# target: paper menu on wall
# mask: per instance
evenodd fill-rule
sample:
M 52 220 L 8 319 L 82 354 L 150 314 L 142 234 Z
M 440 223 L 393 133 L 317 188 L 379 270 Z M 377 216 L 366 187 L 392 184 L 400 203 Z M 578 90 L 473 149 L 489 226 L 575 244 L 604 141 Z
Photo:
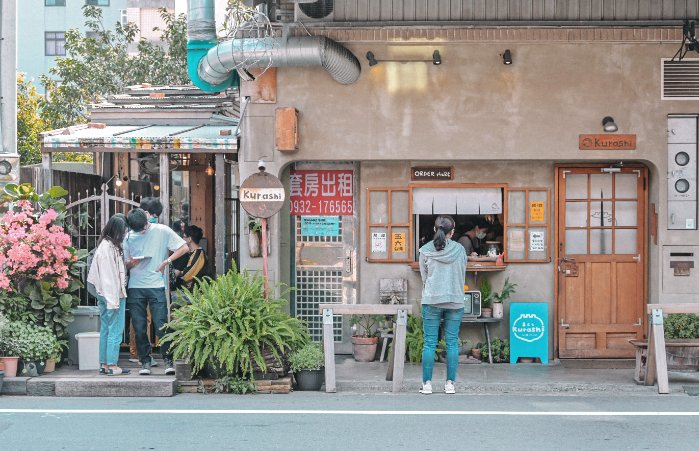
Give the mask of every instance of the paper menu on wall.
M 371 232 L 371 253 L 385 253 L 387 250 L 387 233 L 383 232 Z

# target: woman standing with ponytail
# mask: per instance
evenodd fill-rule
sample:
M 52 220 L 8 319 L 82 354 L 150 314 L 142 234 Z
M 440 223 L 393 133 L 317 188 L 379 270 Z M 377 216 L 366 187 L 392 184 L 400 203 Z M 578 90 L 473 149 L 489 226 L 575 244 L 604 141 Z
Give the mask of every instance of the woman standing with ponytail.
M 424 341 L 422 360 L 422 387 L 419 393 L 432 394 L 431 382 L 440 323 L 443 318 L 445 332 L 447 363 L 447 378 L 444 389 L 447 394 L 455 394 L 454 384 L 458 365 L 458 339 L 461 321 L 464 313 L 464 288 L 467 257 L 464 247 L 451 239 L 454 233 L 455 221 L 449 216 L 438 216 L 435 222 L 435 232 L 433 240 L 420 248 L 420 270 L 423 283 L 422 310 Z

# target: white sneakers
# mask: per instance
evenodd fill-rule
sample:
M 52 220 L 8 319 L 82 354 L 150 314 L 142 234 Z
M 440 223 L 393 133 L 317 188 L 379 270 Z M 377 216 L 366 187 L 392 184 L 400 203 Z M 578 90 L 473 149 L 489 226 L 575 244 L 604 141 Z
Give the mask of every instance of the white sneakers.
M 424 394 L 432 394 L 432 390 L 431 381 L 427 381 L 423 383 L 422 387 L 419 391 L 419 393 Z
M 432 388 L 431 381 L 427 381 L 423 383 L 422 387 L 419 391 L 419 393 L 424 394 L 432 394 L 433 392 Z M 447 394 L 455 394 L 455 387 L 453 381 L 447 380 L 444 386 L 444 392 Z

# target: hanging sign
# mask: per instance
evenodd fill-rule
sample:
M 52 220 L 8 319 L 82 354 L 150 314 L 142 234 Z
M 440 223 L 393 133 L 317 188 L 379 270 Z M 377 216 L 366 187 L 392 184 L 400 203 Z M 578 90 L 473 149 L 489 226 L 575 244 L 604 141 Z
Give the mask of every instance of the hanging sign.
M 636 134 L 579 134 L 579 150 L 636 150 Z
M 530 222 L 544 222 L 545 218 L 545 202 L 530 202 Z
M 391 238 L 392 246 L 392 251 L 398 253 L 406 253 L 406 233 L 402 232 L 403 233 L 392 233 L 392 240 Z
M 301 219 L 301 236 L 340 236 L 339 227 L 339 216 L 303 216 Z
M 291 215 L 312 216 L 319 216 L 352 215 L 354 202 L 353 170 L 291 170 L 290 175 L 289 189 L 290 209 Z
M 434 166 L 425 167 L 422 166 L 418 167 L 411 167 L 411 181 L 428 181 L 453 180 L 453 167 Z
M 387 250 L 387 234 L 383 232 L 371 232 L 371 253 L 385 253 Z
M 262 172 L 250 175 L 240 186 L 239 191 L 240 204 L 249 215 L 258 218 L 268 218 L 274 215 L 281 209 L 285 199 L 285 190 L 280 180 L 272 174 L 262 171 Z
M 542 231 L 529 231 L 529 252 L 541 252 L 545 251 L 545 233 Z

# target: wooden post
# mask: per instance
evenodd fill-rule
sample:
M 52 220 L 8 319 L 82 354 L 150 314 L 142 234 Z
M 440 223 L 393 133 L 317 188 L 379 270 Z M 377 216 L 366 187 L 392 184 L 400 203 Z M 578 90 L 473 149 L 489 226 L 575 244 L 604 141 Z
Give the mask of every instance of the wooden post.
M 328 308 L 322 310 L 323 316 L 323 336 L 325 360 L 325 377 L 326 393 L 336 393 L 335 370 L 334 343 L 333 324 L 333 310 Z
M 407 323 L 407 319 L 408 315 L 406 310 L 399 310 L 397 314 L 394 348 L 394 361 L 393 384 L 393 392 L 396 393 L 401 390 L 403 379 L 405 355 L 405 346 Z
M 655 381 L 657 375 L 658 391 L 659 394 L 669 394 L 669 384 L 667 368 L 666 351 L 664 334 L 663 313 L 662 309 L 653 309 L 651 317 L 647 363 L 646 385 L 652 385 Z
M 43 180 L 41 186 L 36 192 L 44 193 L 53 186 L 52 153 L 42 153 L 42 178 Z
M 268 271 L 267 239 L 267 218 L 261 218 L 261 231 L 262 237 L 261 244 L 262 248 L 263 266 L 264 291 L 264 295 L 266 302 L 269 298 Z

